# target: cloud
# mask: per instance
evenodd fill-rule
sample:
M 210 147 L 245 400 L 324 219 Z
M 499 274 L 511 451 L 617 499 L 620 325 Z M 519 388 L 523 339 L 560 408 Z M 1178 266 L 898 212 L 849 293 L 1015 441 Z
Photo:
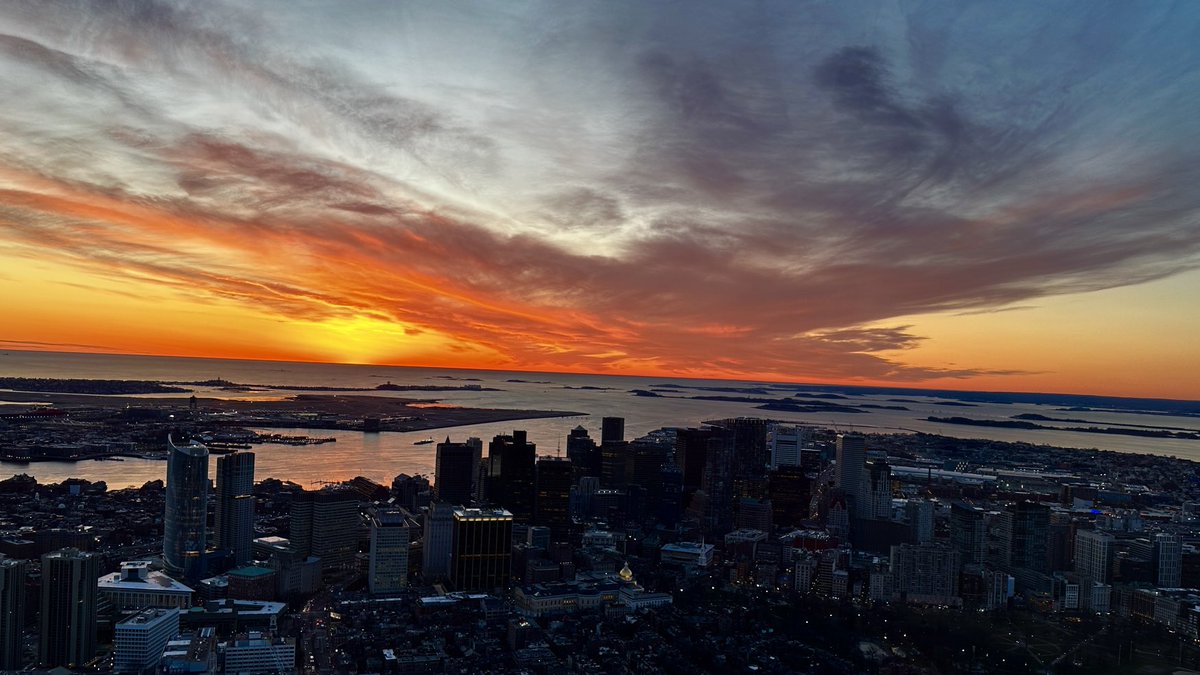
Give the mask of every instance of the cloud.
M 997 374 L 970 368 L 916 368 L 901 355 L 922 340 L 894 318 L 928 312 L 984 313 L 1049 295 L 1139 283 L 1195 267 L 1200 253 L 1197 139 L 1195 63 L 1162 58 L 1187 39 L 1197 13 L 1184 6 L 1117 18 L 1085 2 L 1053 17 L 981 7 L 902 8 L 904 20 L 864 23 L 856 7 L 691 7 L 639 3 L 458 12 L 452 7 L 344 8 L 147 2 L 18 4 L 1 9 L 0 82 L 18 94 L 0 113 L 0 243 L 10 255 L 53 257 L 124 282 L 165 286 L 205 303 L 221 298 L 299 321 L 366 316 L 452 337 L 457 349 L 495 352 L 510 366 L 552 369 L 648 369 L 693 374 L 909 380 Z M 1048 46 L 1068 43 L 1075 54 L 1055 59 Z

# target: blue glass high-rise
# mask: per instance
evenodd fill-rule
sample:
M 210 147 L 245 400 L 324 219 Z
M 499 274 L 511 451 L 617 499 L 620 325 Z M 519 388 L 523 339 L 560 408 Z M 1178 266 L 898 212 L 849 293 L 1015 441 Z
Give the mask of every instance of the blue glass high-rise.
M 166 483 L 163 554 L 165 566 L 169 572 L 190 577 L 200 573 L 206 548 L 207 499 L 209 490 L 208 471 L 208 449 L 203 445 L 194 441 L 176 444 L 172 438 L 168 438 L 169 452 Z

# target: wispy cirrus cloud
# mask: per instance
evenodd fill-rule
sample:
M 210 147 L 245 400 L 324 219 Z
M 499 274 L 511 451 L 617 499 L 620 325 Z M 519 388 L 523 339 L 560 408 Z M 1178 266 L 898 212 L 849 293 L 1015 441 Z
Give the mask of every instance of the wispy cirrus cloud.
M 853 6 L 732 5 L 688 9 L 656 3 L 541 8 L 247 5 L 142 2 L 87 5 L 48 2 L 5 7 L 0 49 L 0 83 L 14 94 L 0 115 L 0 255 L 55 258 L 114 279 L 173 288 L 201 302 L 217 297 L 299 321 L 369 317 L 479 348 L 512 367 L 909 380 L 979 375 L 984 369 L 914 367 L 894 355 L 921 342 L 908 326 L 879 327 L 900 316 L 931 312 L 984 313 L 1048 295 L 1138 283 L 1195 267 L 1200 251 L 1197 181 L 1196 63 L 1164 58 L 1198 26 L 1191 8 L 1097 8 L 1088 2 L 1041 19 L 997 7 L 899 5 L 895 19 L 866 24 Z

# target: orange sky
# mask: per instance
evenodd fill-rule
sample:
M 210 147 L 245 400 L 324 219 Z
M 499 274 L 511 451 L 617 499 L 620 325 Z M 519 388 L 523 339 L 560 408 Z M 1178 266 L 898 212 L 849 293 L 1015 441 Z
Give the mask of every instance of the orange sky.
M 1157 48 L 1186 42 L 1186 21 L 1118 22 L 1082 3 L 1066 20 L 1053 12 L 1016 27 L 1001 7 L 955 7 L 864 25 L 852 2 L 829 7 L 819 19 L 784 8 L 765 24 L 733 5 L 688 10 L 648 3 L 614 13 L 563 5 L 535 12 L 431 6 L 358 12 L 336 5 L 165 8 L 157 19 L 118 3 L 60 7 L 24 2 L 0 10 L 0 246 L 0 346 L 146 354 L 1076 393 L 1200 399 L 1200 194 L 1195 189 L 1200 149 L 1192 64 L 1169 63 Z M 1086 53 L 1087 35 L 1116 48 Z M 1058 58 L 1042 59 L 1045 44 L 1064 44 Z

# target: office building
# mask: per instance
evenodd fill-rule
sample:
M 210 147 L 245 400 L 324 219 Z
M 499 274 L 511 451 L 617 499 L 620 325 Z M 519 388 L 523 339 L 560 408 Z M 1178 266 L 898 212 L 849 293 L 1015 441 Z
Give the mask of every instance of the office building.
M 450 563 L 453 545 L 454 505 L 436 503 L 431 505 L 424 519 L 422 555 L 422 574 L 426 582 L 447 577 L 450 572 Z
M 755 530 L 770 534 L 773 527 L 773 506 L 770 499 L 758 499 L 751 497 L 743 497 L 737 501 L 737 515 L 735 524 L 739 528 Z
M 709 440 L 701 490 L 702 499 L 693 506 L 700 517 L 701 530 L 708 535 L 722 535 L 732 529 L 734 512 L 734 460 L 731 434 L 723 433 Z
M 683 499 L 683 470 L 673 463 L 666 463 L 659 469 L 659 482 L 660 488 L 657 494 L 655 516 L 660 524 L 668 528 L 674 528 L 678 523 L 682 515 Z
M 1081 588 L 1091 588 L 1093 583 L 1108 584 L 1111 580 L 1111 575 L 1115 541 L 1114 537 L 1109 533 L 1095 530 L 1078 530 L 1075 535 L 1074 561 L 1076 574 L 1082 579 Z
M 935 544 L 914 545 L 909 543 L 891 547 L 890 569 L 894 595 L 899 600 L 907 603 L 957 606 L 961 604 L 958 588 L 961 557 L 959 552 L 943 545 Z
M 385 510 L 374 513 L 370 519 L 370 548 L 368 574 L 368 591 L 373 594 L 397 593 L 407 587 L 410 539 L 407 518 L 403 512 L 396 510 Z
M 583 426 L 578 426 L 569 432 L 566 445 L 567 457 L 574 467 L 576 480 L 583 476 L 590 476 L 601 477 L 601 456 L 598 446 Z
M 233 569 L 226 574 L 227 582 L 227 594 L 229 598 L 241 600 L 273 601 L 276 597 L 278 580 L 276 570 L 268 566 L 251 565 Z
M 1182 542 L 1179 536 L 1165 533 L 1155 535 L 1153 546 L 1152 563 L 1155 575 L 1155 585 L 1160 588 L 1178 588 L 1182 586 Z
M 203 573 L 203 557 L 206 549 L 207 503 L 209 486 L 208 471 L 209 452 L 205 446 L 196 442 L 176 442 L 169 436 L 167 475 L 165 490 L 164 539 L 163 558 L 168 571 L 173 575 L 186 574 L 189 579 L 198 579 Z
M 603 417 L 601 423 L 601 445 L 624 442 L 624 418 L 618 417 Z
M 217 458 L 214 542 L 216 548 L 230 551 L 235 565 L 245 565 L 252 561 L 251 543 L 254 537 L 255 500 L 253 494 L 255 454 L 251 452 L 237 452 Z
M 915 543 L 922 544 L 932 542 L 934 535 L 934 502 L 924 499 L 909 499 L 905 505 L 905 509 L 912 539 Z
M 63 666 L 73 669 L 82 667 L 96 656 L 97 602 L 97 579 L 99 575 L 99 556 L 74 549 L 62 549 L 42 556 L 41 605 L 39 652 L 39 665 L 48 668 Z
M 191 606 L 193 589 L 157 570 L 151 570 L 151 561 L 127 561 L 121 563 L 119 572 L 101 576 L 96 581 L 97 591 L 111 606 L 119 611 L 127 611 L 148 608 L 169 608 L 186 609 Z
M 951 547 L 960 553 L 962 564 L 976 564 L 984 562 L 986 550 L 986 529 L 984 519 L 984 514 L 981 510 L 962 502 L 954 502 L 951 506 L 950 529 Z
M 490 442 L 488 455 L 489 473 L 487 496 L 490 503 L 511 511 L 516 522 L 529 523 L 533 517 L 535 495 L 536 445 L 528 442 L 526 432 L 522 430 L 515 430 L 512 435 L 498 435 Z
M 800 466 L 783 465 L 768 474 L 768 494 L 774 510 L 773 517 L 774 524 L 782 526 L 796 526 L 808 518 L 811 499 L 810 481 Z
M 865 475 L 865 438 L 857 434 L 838 434 L 836 441 L 836 454 L 835 485 L 844 492 L 850 504 L 852 515 L 870 514 L 871 510 L 868 503 Z
M 183 633 L 170 639 L 163 651 L 160 663 L 160 672 L 166 675 L 195 675 L 219 672 L 217 658 L 216 629 L 211 626 L 205 626 L 190 632 Z
M 1000 524 L 1001 547 L 1005 565 L 1010 569 L 1022 568 L 1044 573 L 1049 572 L 1048 535 L 1050 512 L 1049 506 L 1033 502 L 1023 501 L 1008 507 L 1001 515 Z
M 720 431 L 712 428 L 689 428 L 677 430 L 676 435 L 675 456 L 676 462 L 683 471 L 683 481 L 685 501 L 696 491 L 702 487 L 705 467 L 711 445 L 720 435 Z
M 117 673 L 128 673 L 147 674 L 157 672 L 164 650 L 171 639 L 179 633 L 180 617 L 178 609 L 146 609 L 121 620 L 115 625 L 113 670 Z
M 23 665 L 23 631 L 26 614 L 26 587 L 28 563 L 24 560 L 0 559 L 0 671 L 20 670 Z
M 273 637 L 257 631 L 251 631 L 244 635 L 236 637 L 222 644 L 219 650 L 223 664 L 223 673 L 295 673 L 296 644 L 294 638 Z
M 453 525 L 450 581 L 456 590 L 463 591 L 488 591 L 498 588 L 506 588 L 510 585 L 511 570 L 513 513 L 503 509 L 473 509 L 455 508 L 453 512 Z
M 292 545 L 301 556 L 314 556 L 320 559 L 323 571 L 347 568 L 353 565 L 358 545 L 358 536 L 361 524 L 358 497 L 354 491 L 342 486 L 332 486 L 316 491 L 306 491 L 295 494 L 292 502 L 289 536 Z
M 866 473 L 868 481 L 867 492 L 868 497 L 867 508 L 861 511 L 862 517 L 878 520 L 890 520 L 892 501 L 890 466 L 884 460 L 874 460 L 868 464 Z
M 448 436 L 446 441 L 438 444 L 436 450 L 434 496 L 437 501 L 448 504 L 468 506 L 473 503 L 477 492 L 478 468 L 481 458 L 480 445 L 464 443 L 451 443 Z
M 767 441 L 770 459 L 770 468 L 774 470 L 785 466 L 798 467 L 802 466 L 802 449 L 808 443 L 809 431 L 806 427 L 776 423 L 770 423 L 767 428 Z
M 537 460 L 536 473 L 535 516 L 532 522 L 549 528 L 553 541 L 569 541 L 572 521 L 570 515 L 570 494 L 574 472 L 571 462 L 564 459 L 544 457 Z
M 724 430 L 732 455 L 734 478 L 740 487 L 736 491 L 737 496 L 760 496 L 752 486 L 758 484 L 754 481 L 765 476 L 770 460 L 767 438 L 768 434 L 768 421 L 758 418 L 740 417 L 720 421 L 714 424 Z

